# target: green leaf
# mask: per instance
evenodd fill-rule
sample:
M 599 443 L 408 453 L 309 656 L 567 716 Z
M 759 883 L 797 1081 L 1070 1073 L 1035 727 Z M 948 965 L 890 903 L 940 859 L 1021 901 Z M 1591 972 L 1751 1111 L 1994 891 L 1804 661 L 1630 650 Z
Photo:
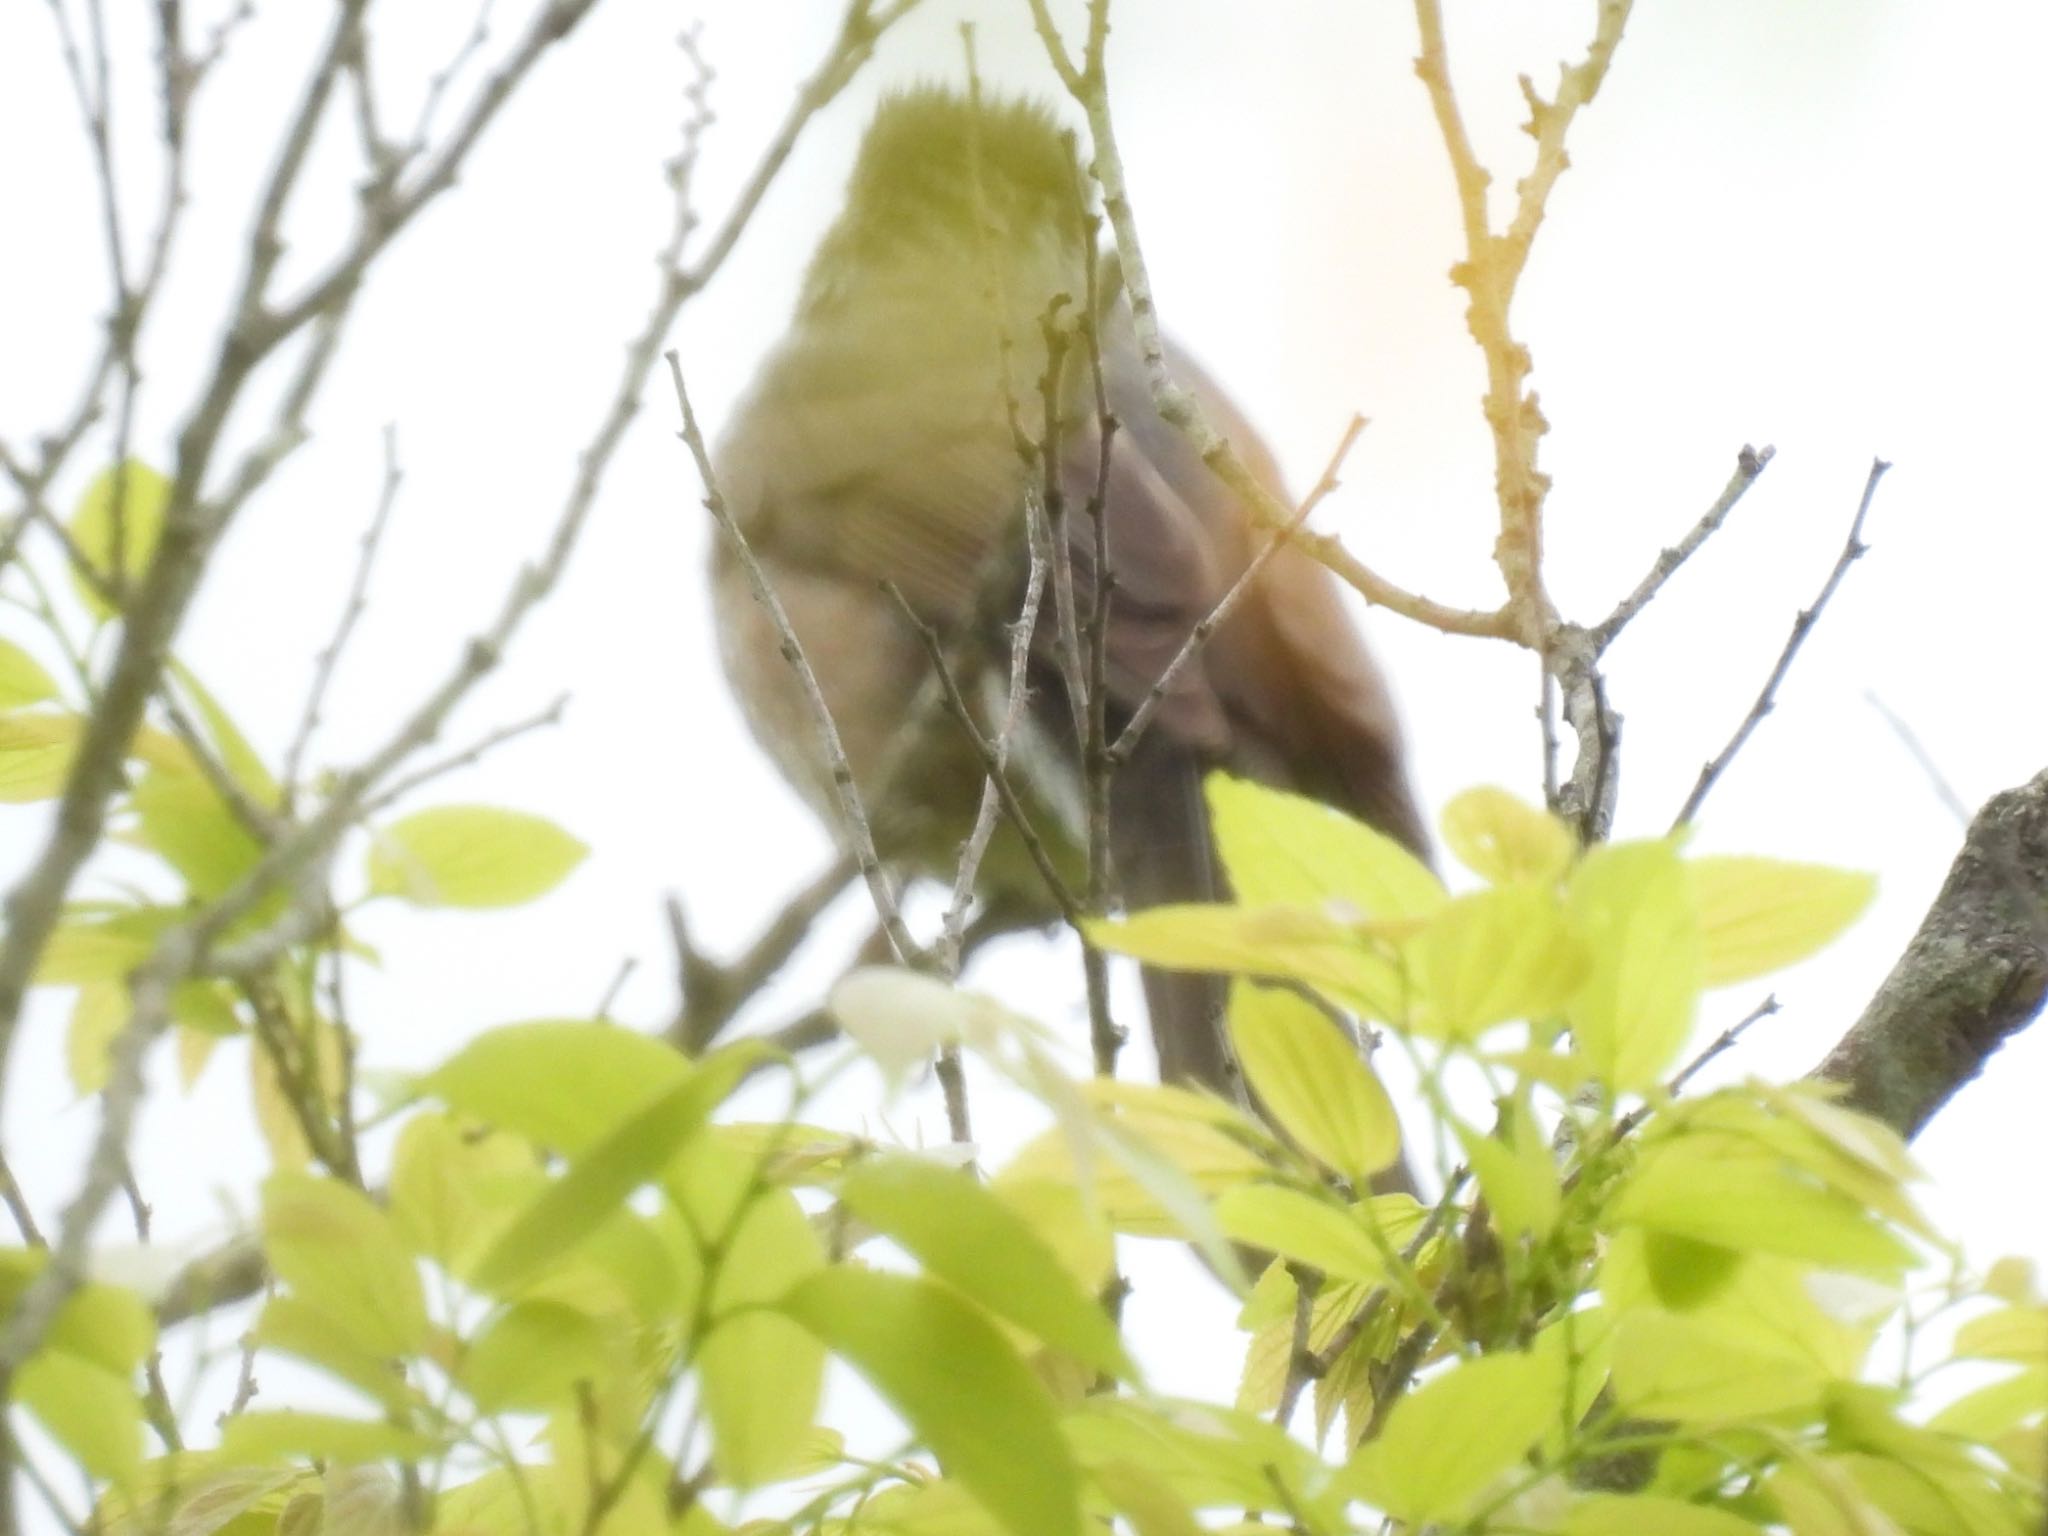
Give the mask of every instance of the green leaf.
M 433 1453 L 438 1444 L 428 1436 L 391 1424 L 295 1410 L 247 1411 L 228 1419 L 222 1431 L 221 1452 L 229 1460 L 251 1464 L 270 1464 L 318 1457 L 348 1466 L 388 1460 L 416 1460 Z
M 1784 968 L 1822 949 L 1857 919 L 1875 896 L 1876 882 L 1869 874 L 1757 857 L 1701 857 L 1685 861 L 1704 943 L 1704 986 L 1723 986 Z
M 1914 1263 L 1913 1249 L 1856 1202 L 1791 1174 L 1776 1157 L 1732 1150 L 1722 1138 L 1680 1135 L 1658 1145 L 1644 1157 L 1609 1203 L 1607 1218 L 1614 1226 L 1637 1226 L 1740 1252 L 1777 1254 L 1831 1269 L 1895 1276 Z
M 1107 1468 L 1134 1467 L 1156 1478 L 1193 1509 L 1233 1506 L 1241 1510 L 1287 1510 L 1308 1530 L 1349 1530 L 1341 1511 L 1341 1497 L 1320 1457 L 1275 1426 L 1253 1415 L 1204 1403 L 1170 1399 L 1137 1402 L 1133 1398 L 1092 1397 L 1068 1415 L 1064 1428 L 1075 1455 L 1091 1476 Z
M 2032 1304 L 2005 1307 L 1967 1321 L 1957 1329 L 1952 1352 L 1957 1356 L 2011 1361 L 2025 1364 L 2048 1365 L 2048 1306 Z
M 1231 989 L 1228 1018 L 1231 1041 L 1247 1081 L 1266 1113 L 1303 1149 L 1362 1189 L 1370 1175 L 1392 1164 L 1401 1155 L 1401 1129 L 1386 1091 L 1354 1045 L 1325 1013 L 1291 991 L 1240 983 Z
M 1112 1506 L 1127 1519 L 1134 1536 L 1203 1536 L 1203 1531 L 1180 1492 L 1166 1480 L 1130 1461 L 1114 1461 L 1091 1469 L 1091 1481 Z
M 134 584 L 146 569 L 161 536 L 172 485 L 160 471 L 141 461 L 130 458 L 96 476 L 84 494 L 69 524 L 73 540 L 102 581 L 120 587 Z M 84 577 L 73 571 L 73 580 L 83 604 L 99 619 L 111 618 L 115 612 Z M 118 574 L 115 559 L 115 528 L 122 532 Z
M 0 637 L 0 711 L 11 711 L 58 697 L 57 685 L 39 663 L 18 645 Z
M 1591 969 L 1586 951 L 1568 927 L 1556 896 L 1549 889 L 1518 883 L 1460 896 L 1439 912 L 1412 945 L 1419 1005 L 1408 1025 L 1415 1033 L 1469 1043 L 1493 1025 L 1516 1019 L 1541 1019 L 1559 1011 L 1588 979 Z
M 264 1184 L 263 1244 L 275 1275 L 308 1306 L 325 1315 L 344 1339 L 376 1355 L 401 1356 L 414 1354 L 425 1341 L 427 1323 L 423 1295 L 415 1263 L 400 1242 L 386 1214 L 358 1191 L 334 1180 L 293 1172 L 274 1173 Z
M 905 1419 L 946 1469 L 1016 1536 L 1079 1536 L 1081 1521 L 1077 1472 L 1045 1390 L 992 1323 L 952 1292 L 932 1281 L 836 1267 L 817 1273 L 797 1287 L 782 1303 L 786 1311 L 861 1372 Z
M 1427 918 L 1447 899 L 1441 882 L 1424 864 L 1393 839 L 1319 801 L 1214 772 L 1204 781 L 1214 837 L 1237 899 L 1247 906 L 1294 905 L 1317 908 L 1333 902 L 1363 917 L 1384 920 Z
M 206 902 L 224 894 L 261 859 L 263 845 L 201 775 L 158 771 L 145 774 L 130 797 L 139 821 L 132 839 L 163 858 L 186 882 L 194 897 Z
M 394 895 L 420 907 L 493 908 L 527 903 L 554 888 L 585 858 L 588 847 L 544 818 L 485 806 L 450 806 L 415 813 L 376 832 L 368 862 L 367 879 L 372 893 Z
M 707 1060 L 684 1081 L 620 1123 L 615 1131 L 579 1154 L 567 1172 L 537 1197 L 497 1239 L 471 1276 L 479 1288 L 501 1293 L 514 1287 L 535 1270 L 573 1248 L 623 1205 L 630 1193 L 660 1174 L 701 1128 L 744 1073 L 746 1066 L 767 1052 L 755 1042 L 750 1049 L 730 1048 Z
M 262 759 L 221 704 L 192 671 L 174 657 L 168 667 L 180 690 L 188 695 L 217 759 L 251 802 L 266 810 L 276 809 L 282 801 L 280 788 Z
M 1498 1354 L 1462 1361 L 1408 1393 L 1390 1411 L 1379 1437 L 1356 1455 L 1345 1474 L 1349 1491 L 1400 1518 L 1418 1523 L 1459 1518 L 1517 1461 L 1562 1413 L 1564 1378 L 1553 1359 L 1536 1355 Z
M 1659 1303 L 1674 1312 L 1692 1309 L 1719 1294 L 1734 1279 L 1742 1263 L 1742 1255 L 1731 1249 L 1670 1232 L 1651 1230 L 1643 1233 L 1643 1254 L 1647 1273 Z
M 1745 1519 L 1725 1511 L 1643 1492 L 1629 1495 L 1597 1493 L 1578 1495 L 1565 1517 L 1560 1536 L 1679 1536 L 1759 1536 L 1760 1527 Z
M 1526 1109 L 1511 1103 L 1499 1136 L 1486 1136 L 1461 1121 L 1452 1122 L 1461 1146 L 1492 1212 L 1495 1225 L 1504 1236 L 1546 1235 L 1556 1222 L 1561 1208 L 1562 1195 L 1555 1155 L 1541 1130 Z
M 1230 1238 L 1311 1266 L 1333 1279 L 1376 1283 L 1386 1280 L 1389 1272 L 1380 1247 L 1375 1244 L 1362 1214 L 1298 1190 L 1265 1183 L 1247 1183 L 1226 1190 L 1216 1203 L 1217 1220 Z M 1407 1196 L 1389 1196 L 1399 1211 L 1391 1221 L 1382 1220 L 1391 1246 L 1397 1251 L 1403 1241 L 1406 1208 L 1415 1205 Z
M 1987 1443 L 2028 1421 L 2048 1416 L 2048 1366 L 2032 1366 L 1975 1390 L 1947 1405 L 1929 1421 L 1930 1429 Z
M 694 1070 L 688 1059 L 659 1040 L 614 1026 L 592 1022 L 540 1021 L 496 1028 L 479 1037 L 422 1080 L 421 1087 L 455 1109 L 569 1155 L 577 1155 L 611 1132 L 623 1118 L 684 1083 Z
M 1702 941 L 1688 883 L 1673 846 L 1665 840 L 1608 845 L 1590 850 L 1574 871 L 1568 889 L 1569 917 L 1591 959 L 1591 971 L 1566 1014 L 1579 1050 L 1613 1089 L 1625 1093 L 1651 1088 L 1674 1061 L 1690 1033 L 1702 977 Z
M 392 1356 L 368 1348 L 337 1324 L 329 1313 L 291 1292 L 270 1295 L 256 1322 L 253 1334 L 258 1345 L 268 1353 L 295 1356 L 353 1387 L 371 1401 L 393 1412 L 405 1409 L 417 1400 L 403 1373 L 394 1370 Z
M 109 1049 L 130 1014 L 127 989 L 110 983 L 94 983 L 79 987 L 66 1032 L 66 1057 L 72 1084 L 78 1095 L 86 1096 L 97 1093 L 106 1085 L 109 1069 Z
M 1710 1314 L 1678 1314 L 1651 1309 L 1626 1310 L 1617 1320 L 1612 1363 L 1612 1379 L 1617 1403 L 1641 1417 L 1697 1422 L 1762 1416 L 1816 1405 L 1829 1376 L 1815 1361 L 1787 1348 L 1784 1340 Z
M 1083 1290 L 1034 1230 L 990 1191 L 959 1170 L 907 1155 L 871 1157 L 854 1168 L 842 1183 L 840 1197 L 849 1210 L 912 1253 L 928 1271 L 949 1282 L 990 1311 L 1101 1372 L 1129 1380 L 1136 1372 L 1116 1331 L 1096 1299 Z
M 1529 806 L 1506 791 L 1491 786 L 1464 791 L 1449 802 L 1442 813 L 1441 826 L 1446 846 L 1460 862 L 1494 886 L 1526 882 L 1549 886 L 1562 879 L 1578 850 L 1572 832 L 1556 817 Z
M 62 790 L 85 723 L 82 717 L 68 714 L 31 713 L 0 716 L 0 803 L 26 804 L 55 798 Z
M 44 1352 L 62 1352 L 96 1368 L 123 1377 L 135 1371 L 156 1341 L 156 1327 L 150 1308 L 135 1292 L 118 1285 L 88 1282 L 74 1289 L 51 1323 L 43 1345 Z M 29 1286 L 49 1263 L 46 1249 L 0 1249 L 0 1314 L 11 1313 Z
M 543 1298 L 517 1301 L 489 1323 L 460 1360 L 459 1379 L 479 1409 L 486 1414 L 519 1409 L 544 1410 L 571 1398 L 576 1383 L 594 1381 L 616 1367 L 607 1360 L 608 1338 L 604 1324 L 578 1308 Z
M 179 919 L 180 914 L 167 907 L 146 907 L 118 911 L 109 916 L 70 916 L 57 927 L 38 962 L 35 980 L 37 985 L 69 986 L 100 982 L 125 984 L 128 975 L 147 960 L 159 936 Z
M 1395 1023 L 1406 1017 L 1408 987 L 1391 943 L 1317 909 L 1301 906 L 1182 904 L 1160 906 L 1117 920 L 1091 920 L 1084 923 L 1083 934 L 1096 947 L 1170 969 L 1294 980 L 1325 991 L 1375 1019 Z
M 785 1316 L 769 1311 L 744 1311 L 721 1320 L 699 1348 L 696 1364 L 702 1388 L 702 1402 L 711 1429 L 713 1461 L 722 1479 L 737 1487 L 752 1487 L 798 1473 L 808 1452 L 808 1437 L 817 1411 L 824 1371 L 824 1347 L 816 1336 Z
M 539 1170 L 536 1156 L 525 1143 L 501 1131 L 466 1133 L 446 1115 L 430 1111 L 410 1117 L 401 1129 L 393 1152 L 389 1188 L 389 1211 L 396 1230 L 411 1249 L 435 1259 L 452 1272 L 466 1275 L 488 1239 L 509 1220 L 507 1199 L 524 1200 Z
M 12 1383 L 12 1394 L 93 1477 L 125 1484 L 134 1478 L 142 1462 L 142 1409 L 129 1372 L 113 1372 L 72 1354 L 45 1349 L 18 1369 Z

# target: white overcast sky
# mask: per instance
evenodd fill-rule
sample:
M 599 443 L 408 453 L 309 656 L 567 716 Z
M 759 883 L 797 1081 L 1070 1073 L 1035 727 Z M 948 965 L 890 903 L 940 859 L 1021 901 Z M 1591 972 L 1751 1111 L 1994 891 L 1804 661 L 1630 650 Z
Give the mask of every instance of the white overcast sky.
M 1933 896 L 1961 830 L 1871 700 L 1906 720 L 1968 804 L 2048 767 L 2043 609 L 2048 533 L 2038 465 L 2047 410 L 2038 72 L 2048 10 L 2003 0 L 1644 0 L 1573 152 L 1514 314 L 1549 418 L 1549 584 L 1568 616 L 1595 620 L 1716 495 L 1745 441 L 1779 452 L 1730 525 L 1612 654 L 1612 697 L 1627 719 L 1618 834 L 1658 833 L 1741 714 L 1839 549 L 1873 455 L 1892 460 L 1853 572 L 1755 740 L 1711 802 L 1695 844 L 1875 869 L 1882 895 L 1854 936 L 1777 987 L 1786 1010 L 1724 1064 L 1730 1072 L 1799 1073 L 1854 1019 Z M 396 422 L 406 479 L 362 633 L 336 689 L 319 760 L 338 764 L 379 736 L 489 612 L 553 519 L 630 333 L 648 307 L 686 71 L 671 39 L 693 13 L 719 75 L 699 194 L 713 221 L 823 47 L 837 6 L 820 0 L 609 1 L 507 116 L 455 192 L 405 236 L 367 294 L 305 446 L 235 529 L 178 648 L 272 754 L 282 750 L 376 494 L 381 427 Z M 1110 69 L 1133 194 L 1166 321 L 1232 389 L 1305 487 L 1354 409 L 1373 419 L 1321 524 L 1403 586 L 1472 607 L 1497 598 L 1482 372 L 1446 274 L 1459 240 L 1445 162 L 1412 62 L 1413 15 L 1390 0 L 1119 0 Z M 625 957 L 638 957 L 620 1012 L 652 1023 L 672 999 L 659 899 L 678 890 L 708 946 L 742 943 L 823 855 L 825 841 L 744 734 L 719 677 L 702 580 L 708 524 L 657 379 L 561 593 L 459 720 L 458 741 L 572 693 L 567 722 L 427 795 L 545 810 L 594 846 L 589 863 L 550 900 L 511 916 L 368 911 L 358 925 L 385 963 L 355 991 L 367 1065 L 421 1066 L 493 1022 L 589 1011 Z M 0 7 L 0 433 L 21 446 L 72 399 L 104 302 L 93 184 L 44 5 Z M 930 0 L 800 146 L 720 280 L 688 310 L 678 340 L 701 412 L 715 427 L 780 327 L 879 89 L 961 75 L 957 20 L 973 15 L 991 80 L 1052 96 L 1021 0 Z M 139 451 L 162 462 L 219 324 L 255 182 L 326 7 L 272 0 L 199 106 L 191 228 L 151 339 Z M 1379 613 L 1366 620 L 1402 700 L 1427 801 L 1485 781 L 1539 795 L 1534 664 L 1506 647 L 1442 638 Z M 1979 1257 L 2048 1250 L 2039 1203 L 2014 1194 L 2048 1154 L 2039 1103 L 2048 1041 L 2037 1029 L 1920 1139 L 1937 1215 Z M 1590 2 L 1453 0 L 1452 61 L 1474 139 L 1506 189 L 1525 163 L 1517 71 L 1547 90 L 1591 30 Z M 171 1239 L 245 1208 L 258 1160 L 239 1061 L 226 1052 L 190 1102 L 167 1090 L 145 1117 L 140 1167 Z M 58 1208 L 95 1117 L 63 1084 L 60 1008 L 33 1007 L 8 1102 L 8 1151 L 40 1211 Z M 468 28 L 467 2 L 385 6 L 375 28 L 394 119 Z M 1026 939 L 995 955 L 980 980 L 1080 1036 L 1078 971 Z M 154 167 L 143 6 L 111 5 L 127 87 L 116 135 L 146 210 Z M 330 134 L 287 226 L 308 265 L 346 231 L 350 136 Z M 778 1007 L 814 999 L 861 922 L 850 900 Z M 0 815 L 5 868 L 18 868 L 43 835 L 47 807 Z M 890 1111 L 897 1134 L 944 1136 L 928 1093 Z M 1220 1373 L 1166 1358 L 1169 1385 Z

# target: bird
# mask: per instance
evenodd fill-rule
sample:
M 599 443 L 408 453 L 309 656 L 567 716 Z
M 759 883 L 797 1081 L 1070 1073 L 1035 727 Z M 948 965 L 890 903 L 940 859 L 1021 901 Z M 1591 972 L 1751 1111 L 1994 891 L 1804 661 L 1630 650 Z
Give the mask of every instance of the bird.
M 942 635 L 961 695 L 999 717 L 1026 570 L 1024 505 L 1043 472 L 1027 450 L 1059 422 L 1054 479 L 1078 612 L 1086 616 L 1099 588 L 1090 500 L 1100 491 L 1111 577 L 1103 665 L 1109 731 L 1121 729 L 1269 536 L 1151 404 L 1143 355 L 1113 248 L 1097 249 L 1075 139 L 1042 101 L 925 85 L 884 97 L 857 150 L 844 204 L 808 263 L 787 332 L 768 354 L 712 450 L 713 471 L 734 524 L 784 608 L 835 724 L 879 853 L 911 871 L 949 880 L 979 803 L 986 766 L 964 728 L 932 706 L 934 667 L 918 626 Z M 1229 899 L 1204 808 L 1203 777 L 1215 768 L 1315 798 L 1360 818 L 1426 858 L 1428 844 L 1390 691 L 1330 572 L 1291 544 L 1274 553 L 1203 645 L 1154 700 L 1151 722 L 1111 782 L 1107 840 L 1124 907 Z M 816 813 L 838 827 L 834 782 L 808 698 L 768 611 L 754 599 L 735 540 L 717 537 L 709 565 L 722 662 L 755 738 Z M 1042 844 L 1067 872 L 1083 867 L 1088 827 L 1078 719 L 1048 597 L 1032 633 L 1029 708 L 1008 741 L 1010 770 Z M 1247 1100 L 1222 1017 L 1225 992 L 1218 978 L 1145 969 L 1143 985 L 1162 1080 Z M 1024 839 L 1006 824 L 988 849 L 976 885 L 985 909 L 1039 925 L 1058 916 Z M 1171 342 L 1169 368 L 1264 486 L 1283 494 L 1275 458 L 1222 389 Z M 1102 475 L 1103 424 L 1085 347 L 1068 345 L 1049 371 L 1060 316 L 1074 317 L 1093 293 L 1095 342 L 1114 426 Z

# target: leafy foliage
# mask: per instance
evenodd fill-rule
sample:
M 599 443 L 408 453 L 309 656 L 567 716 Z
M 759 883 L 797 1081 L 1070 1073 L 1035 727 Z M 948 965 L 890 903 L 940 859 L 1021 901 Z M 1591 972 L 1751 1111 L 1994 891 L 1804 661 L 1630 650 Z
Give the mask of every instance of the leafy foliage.
M 396 1131 L 378 1168 L 354 1160 L 354 1043 L 316 982 L 322 966 L 370 956 L 339 918 L 251 974 L 185 983 L 171 1003 L 188 1073 L 243 1040 L 272 1156 L 258 1234 L 274 1285 L 253 1324 L 250 1364 L 287 1357 L 325 1379 L 319 1398 L 240 1401 L 211 1450 L 164 1445 L 144 1373 L 157 1330 L 142 1296 L 106 1282 L 78 1290 L 14 1386 L 17 1401 L 101 1489 L 101 1529 L 121 1536 L 425 1528 L 444 1533 L 834 1532 L 1066 1534 L 1114 1520 L 1145 1536 L 1272 1520 L 1312 1534 L 1379 1528 L 1515 1533 L 2022 1532 L 2037 1528 L 2048 1419 L 2048 1305 L 2022 1269 L 1970 1273 L 1920 1217 L 1904 1145 L 1811 1083 L 1674 1092 L 1705 993 L 1798 961 L 1839 933 L 1871 895 L 1865 877 L 1765 859 L 1688 858 L 1675 838 L 1580 850 L 1560 823 L 1494 789 L 1461 796 L 1444 813 L 1445 845 L 1480 883 L 1457 891 L 1387 838 L 1309 802 L 1219 777 L 1208 792 L 1236 902 L 1141 912 L 1093 928 L 1103 949 L 1232 977 L 1228 1029 L 1259 1114 L 1180 1089 L 1074 1078 L 1053 1035 L 994 1001 L 901 971 L 856 972 L 833 995 L 850 1044 L 818 1065 L 745 1041 L 689 1059 L 664 1042 L 591 1019 L 504 1024 L 380 1100 Z M 75 992 L 67 1060 L 78 1092 L 98 1093 L 129 1016 L 127 983 L 190 908 L 233 891 L 264 855 L 260 815 L 282 792 L 218 703 L 181 675 L 197 736 L 145 736 L 120 825 L 173 890 L 72 909 L 37 979 Z M 1044 1132 L 990 1171 L 806 1123 L 815 1092 L 855 1053 L 895 1081 L 954 1046 L 1044 1107 Z M 483 909 L 538 898 L 570 874 L 586 850 L 547 821 L 490 807 L 442 806 L 378 824 L 363 849 L 359 898 Z M 1152 1389 L 1116 1326 L 1118 1242 L 1188 1242 L 1242 1295 L 1243 1379 L 1233 1404 L 1173 1399 Z M 57 680 L 10 646 L 0 656 L 0 793 L 47 796 L 77 729 Z M 1417 1196 L 1387 1184 L 1405 1151 L 1373 1036 L 1415 1071 L 1436 1157 Z M 826 1387 L 837 1364 L 880 1395 L 900 1438 L 849 1444 L 870 1421 Z M 732 1095 L 762 1073 L 788 1085 L 788 1115 L 762 1125 L 735 1118 Z M 12 1306 L 45 1259 L 0 1255 L 0 1301 Z M 1875 1347 L 1887 1324 L 1907 1343 L 1903 1368 Z M 223 942 L 277 917 L 258 902 Z M 1960 1392 L 1922 1387 L 1956 1361 Z

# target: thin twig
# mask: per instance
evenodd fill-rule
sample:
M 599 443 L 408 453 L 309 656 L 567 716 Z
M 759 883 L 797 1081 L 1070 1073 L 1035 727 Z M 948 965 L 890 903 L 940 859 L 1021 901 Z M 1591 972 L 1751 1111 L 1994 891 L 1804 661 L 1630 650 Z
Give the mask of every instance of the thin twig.
M 1320 1277 L 1304 1266 L 1290 1263 L 1287 1269 L 1295 1288 L 1295 1304 L 1286 1373 L 1273 1417 L 1274 1424 L 1283 1430 L 1288 1428 L 1300 1394 L 1314 1377 L 1316 1358 L 1310 1346 L 1310 1334 Z
M 1774 706 L 1776 693 L 1800 648 L 1849 568 L 1868 549 L 1860 537 L 1878 485 L 1890 465 L 1881 459 L 1874 459 L 1845 543 L 1814 602 L 1796 615 L 1790 634 L 1754 703 L 1724 748 L 1704 766 L 1697 781 L 1672 822 L 1674 829 L 1693 822 L 1705 799 L 1757 726 Z
M 830 709 L 789 617 L 723 497 L 687 391 L 677 354 L 672 349 L 666 355 L 682 419 L 680 435 L 694 460 L 705 492 L 704 504 L 734 548 L 755 599 L 768 614 L 780 641 L 781 653 L 801 684 L 838 804 L 840 829 L 848 841 L 875 906 L 901 962 L 911 965 L 922 953 L 903 921 L 896 894 L 876 848 L 868 817 Z
M 1364 416 L 1353 414 L 1321 477 L 1285 523 L 1270 532 L 1236 580 L 1191 632 L 1108 749 L 1117 764 L 1127 761 L 1177 677 L 1193 660 L 1270 561 L 1296 534 L 1324 499 L 1339 486 L 1342 465 L 1366 425 Z
M 977 722 L 952 670 L 936 628 L 921 618 L 893 580 L 882 584 L 918 638 L 942 684 L 950 713 L 980 758 L 987 782 L 996 789 L 1005 813 L 1030 856 L 1039 877 L 1069 923 L 1079 931 L 1085 917 L 1079 901 L 1053 863 L 1049 849 L 1035 827 L 994 746 Z
M 294 796 L 306 750 L 322 718 L 322 706 L 342 654 L 366 606 L 368 584 L 387 522 L 404 474 L 397 458 L 396 425 L 387 424 L 383 433 L 384 469 L 380 493 L 369 525 L 361 537 L 358 556 L 342 612 L 328 644 L 317 654 L 314 674 L 298 724 L 285 755 L 281 778 L 287 806 Z
M 1210 423 L 1195 396 L 1177 384 L 1171 373 L 1110 114 L 1103 55 L 1107 32 L 1107 0 L 1091 0 L 1086 60 L 1077 68 L 1060 40 L 1045 0 L 1029 0 L 1035 25 L 1058 74 L 1087 115 L 1093 151 L 1090 169 L 1103 193 L 1103 205 L 1113 230 L 1121 273 L 1154 405 L 1161 418 L 1177 430 L 1264 529 L 1283 527 L 1294 511 L 1255 475 Z M 1539 642 L 1507 607 L 1492 611 L 1457 609 L 1408 592 L 1368 568 L 1331 536 L 1298 533 L 1296 544 L 1369 600 L 1443 632 L 1478 637 L 1511 638 L 1533 646 Z
M 466 746 L 394 780 L 380 793 L 363 801 L 360 815 L 367 817 L 380 813 L 427 783 L 477 763 L 500 747 L 523 736 L 560 725 L 570 697 L 563 693 L 542 709 L 490 730 Z
M 1625 626 L 1635 618 L 1685 562 L 1691 558 L 1717 530 L 1774 457 L 1775 449 L 1768 445 L 1759 450 L 1746 444 L 1739 453 L 1737 467 L 1719 496 L 1678 544 L 1662 550 L 1648 573 L 1608 617 L 1590 629 L 1598 650 L 1605 650 Z
M 34 1248 L 46 1247 L 46 1241 L 35 1220 L 32 1211 L 4 1154 L 0 1154 L 0 1201 L 4 1201 L 25 1243 Z
M 670 1036 L 686 1054 L 697 1055 L 710 1045 L 743 1004 L 783 967 L 809 934 L 819 916 L 839 897 L 858 870 L 854 858 L 843 853 L 792 897 L 737 959 L 723 965 L 708 958 L 693 942 L 679 898 L 671 895 L 664 904 L 677 966 L 679 1009 Z
M 1874 692 L 1866 690 L 1865 699 L 1883 718 L 1926 776 L 1937 798 L 1961 825 L 1967 826 L 1971 819 L 1971 812 L 1912 727 Z

